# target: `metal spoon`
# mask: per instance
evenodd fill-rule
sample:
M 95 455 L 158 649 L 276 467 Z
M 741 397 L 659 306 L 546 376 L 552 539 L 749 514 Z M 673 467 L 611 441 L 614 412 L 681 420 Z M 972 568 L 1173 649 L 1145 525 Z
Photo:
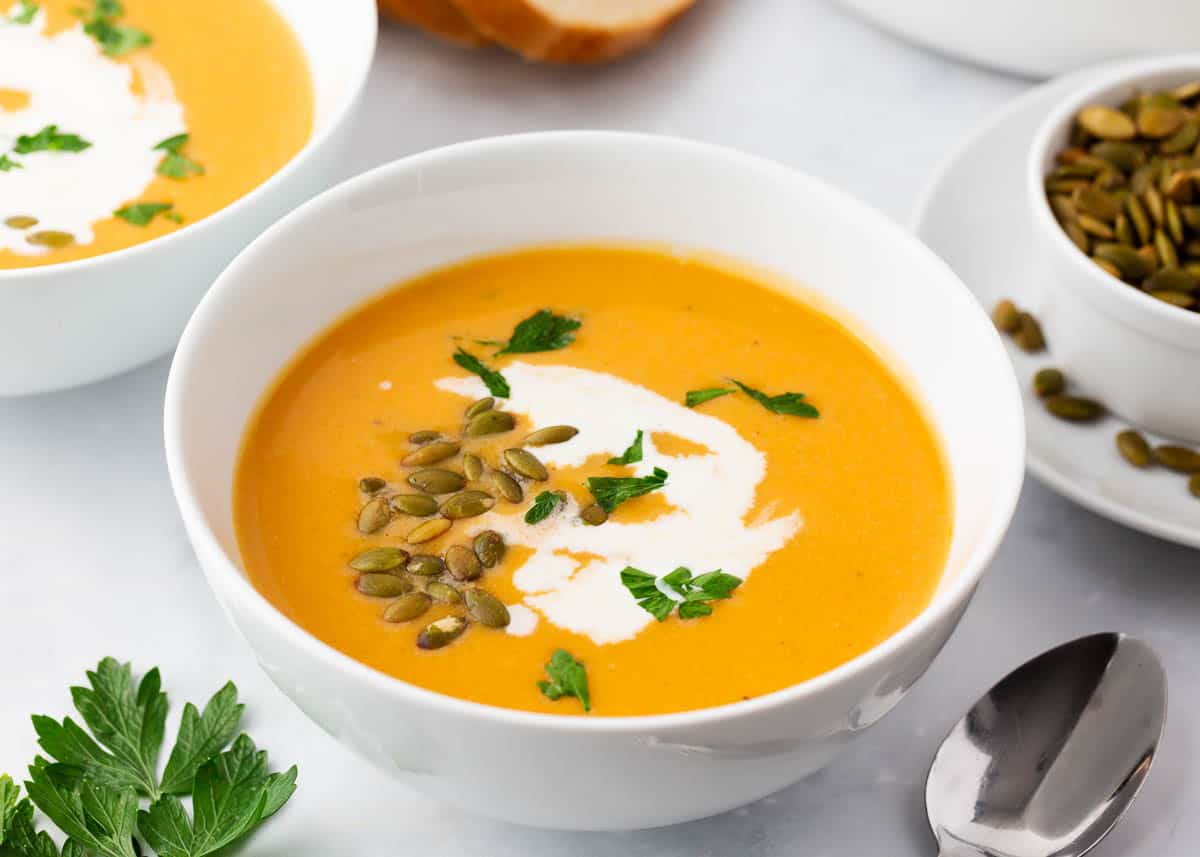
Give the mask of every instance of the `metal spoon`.
M 1011 673 L 990 690 L 949 733 L 936 754 L 926 784 L 926 808 L 942 857 L 1079 857 L 1098 843 L 1125 812 L 1148 773 L 1161 736 L 1166 710 L 1166 677 L 1156 655 L 1145 643 L 1125 635 L 1110 633 L 1080 638 L 1042 654 Z

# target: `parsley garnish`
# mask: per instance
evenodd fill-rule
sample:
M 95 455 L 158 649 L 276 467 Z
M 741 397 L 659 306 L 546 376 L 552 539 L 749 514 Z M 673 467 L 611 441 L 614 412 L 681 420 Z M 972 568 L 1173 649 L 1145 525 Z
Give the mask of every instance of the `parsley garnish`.
M 39 6 L 31 0 L 19 0 L 20 8 L 10 15 L 10 21 L 15 24 L 22 25 L 28 25 L 33 22 L 39 10 Z
M 119 0 L 95 0 L 90 14 L 84 13 L 84 31 L 93 37 L 102 48 L 105 54 L 114 57 L 122 56 L 152 43 L 152 38 L 144 31 L 134 27 L 115 23 L 124 13 L 124 9 Z
M 590 698 L 585 667 L 567 651 L 560 649 L 556 651 L 544 668 L 551 681 L 538 681 L 538 686 L 544 696 L 553 701 L 568 696 L 579 699 L 585 712 L 590 711 Z
M 138 203 L 115 210 L 114 215 L 123 219 L 135 226 L 144 227 L 150 224 L 153 219 L 159 214 L 170 211 L 174 205 L 170 203 Z
M 639 429 L 633 442 L 624 452 L 621 456 L 608 459 L 608 464 L 619 465 L 626 465 L 641 462 L 643 459 L 643 431 Z
M 9 158 L 7 154 L 0 154 L 0 172 L 7 172 L 16 169 L 23 169 L 24 165 Z
M 166 152 L 156 171 L 161 175 L 177 179 L 185 179 L 189 174 L 203 175 L 205 171 L 203 166 L 185 155 L 179 151 L 189 142 L 190 136 L 187 132 L 166 139 L 154 146 L 153 150 Z
M 525 514 L 524 519 L 527 524 L 536 524 L 544 520 L 563 502 L 563 498 L 558 494 L 550 491 L 542 491 L 535 499 L 533 504 Z
M 692 408 L 707 401 L 737 392 L 736 388 L 725 388 L 719 387 L 690 391 L 686 392 L 685 403 L 687 407 Z
M 712 615 L 711 601 L 728 599 L 741 583 L 742 579 L 718 570 L 694 577 L 689 569 L 680 567 L 656 581 L 653 575 L 632 567 L 626 567 L 621 573 L 621 581 L 637 601 L 638 605 L 654 616 L 661 623 L 677 608 L 680 619 L 689 619 Z M 673 598 L 663 591 L 659 584 L 664 585 L 678 595 L 678 599 Z
M 651 475 L 643 477 L 590 477 L 587 481 L 587 486 L 597 504 L 610 514 L 617 506 L 626 501 L 643 495 L 663 487 L 669 474 L 663 469 L 656 467 Z
M 43 151 L 78 152 L 91 148 L 91 143 L 74 134 L 59 134 L 56 125 L 47 125 L 35 135 L 22 135 L 18 137 L 13 150 L 16 154 L 27 154 Z
M 188 704 L 160 783 L 156 773 L 168 706 L 157 669 L 149 671 L 135 687 L 130 667 L 107 657 L 88 676 L 90 687 L 71 688 L 75 705 L 87 729 L 67 718 L 60 722 L 41 716 L 33 718 L 40 745 L 51 758 L 37 757 L 30 767 L 24 800 L 10 777 L 0 775 L 0 852 L 18 857 L 59 857 L 60 851 L 46 832 L 34 830 L 34 805 L 67 836 L 61 857 L 141 857 L 143 841 L 162 857 L 206 857 L 247 834 L 288 800 L 295 789 L 296 767 L 284 773 L 268 773 L 266 756 L 245 733 L 234 739 L 242 712 L 233 683 L 227 683 L 201 711 Z M 177 795 L 193 795 L 191 817 Z
M 813 406 L 804 401 L 806 394 L 789 392 L 774 396 L 769 396 L 734 379 L 731 379 L 742 391 L 774 413 L 799 416 L 809 418 L 816 418 L 820 416 L 819 411 Z
M 558 350 L 566 347 L 574 341 L 573 332 L 581 327 L 581 322 L 575 319 L 555 314 L 549 310 L 543 309 L 522 321 L 516 326 L 510 339 L 497 354 L 528 353 Z
M 492 395 L 497 397 L 506 398 L 511 395 L 511 390 L 506 380 L 500 372 L 491 369 L 486 366 L 475 356 L 459 347 L 453 357 L 456 364 L 481 378 Z

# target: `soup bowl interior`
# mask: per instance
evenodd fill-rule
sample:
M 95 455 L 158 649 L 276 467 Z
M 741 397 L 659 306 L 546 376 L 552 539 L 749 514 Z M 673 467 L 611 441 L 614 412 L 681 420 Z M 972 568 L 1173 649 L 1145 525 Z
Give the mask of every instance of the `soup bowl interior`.
M 774 164 L 713 147 L 664 138 L 596 132 L 565 132 L 483 140 L 415 156 L 365 174 L 313 200 L 268 231 L 234 262 L 202 302 L 178 350 L 167 394 L 166 437 L 170 472 L 185 522 L 211 586 L 274 680 L 317 722 L 352 748 L 436 796 L 506 820 L 550 827 L 603 830 L 654 826 L 712 814 L 769 794 L 820 767 L 843 745 L 887 712 L 926 668 L 954 627 L 1011 517 L 1022 479 L 1024 440 L 1020 398 L 1010 365 L 988 319 L 945 265 L 889 220 L 819 182 Z M 240 563 L 232 512 L 233 478 L 242 433 L 267 387 L 298 351 L 344 313 L 406 278 L 467 257 L 525 246 L 566 242 L 654 244 L 678 252 L 715 253 L 759 268 L 840 316 L 909 380 L 941 437 L 954 490 L 954 534 L 944 576 L 933 602 L 912 623 L 865 655 L 811 681 L 738 705 L 651 717 L 569 718 L 504 710 L 441 696 L 376 672 L 334 651 L 286 619 L 249 584 Z M 569 753 L 583 766 L 558 764 Z
M 314 94 L 313 130 L 308 141 L 293 158 L 267 180 L 214 214 L 159 238 L 110 253 L 55 265 L 0 270 L 0 396 L 47 392 L 92 382 L 141 365 L 171 350 L 200 298 L 222 269 L 248 242 L 282 215 L 335 181 L 354 106 L 365 84 L 374 50 L 377 30 L 377 12 L 373 0 L 348 0 L 331 16 L 327 5 L 310 0 L 269 0 L 295 33 L 307 60 Z

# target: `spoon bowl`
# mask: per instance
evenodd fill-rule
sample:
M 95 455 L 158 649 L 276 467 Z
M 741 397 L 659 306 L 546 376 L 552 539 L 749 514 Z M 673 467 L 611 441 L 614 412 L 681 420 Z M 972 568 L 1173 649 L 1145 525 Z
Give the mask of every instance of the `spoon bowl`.
M 1079 857 L 1096 845 L 1125 812 L 1149 772 L 1164 726 L 1167 702 L 1166 677 L 1154 652 L 1137 638 L 1107 632 L 1077 639 L 1042 654 L 1010 673 L 981 698 L 946 737 L 933 761 L 926 784 L 926 812 L 943 857 Z

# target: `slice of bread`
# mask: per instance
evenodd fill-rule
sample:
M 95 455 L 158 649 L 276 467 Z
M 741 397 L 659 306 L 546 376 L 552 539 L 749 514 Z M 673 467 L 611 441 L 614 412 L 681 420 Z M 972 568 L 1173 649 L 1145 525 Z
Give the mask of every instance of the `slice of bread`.
M 378 0 L 379 8 L 386 16 L 418 27 L 428 32 L 463 46 L 473 47 L 486 43 L 487 39 L 474 28 L 466 16 L 448 0 Z
M 530 60 L 564 63 L 591 63 L 612 60 L 652 43 L 673 20 L 693 4 L 696 0 L 450 0 L 464 13 L 476 30 Z

